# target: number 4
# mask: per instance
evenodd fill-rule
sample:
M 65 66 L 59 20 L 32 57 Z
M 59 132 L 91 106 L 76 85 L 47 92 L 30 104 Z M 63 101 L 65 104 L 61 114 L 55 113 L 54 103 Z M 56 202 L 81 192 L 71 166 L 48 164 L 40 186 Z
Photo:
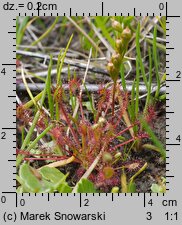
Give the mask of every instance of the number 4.
M 6 71 L 4 67 L 1 71 L 1 74 L 5 75 L 6 73 Z
M 176 139 L 177 141 L 181 142 L 181 139 L 179 134 Z
M 151 198 L 148 202 L 148 205 L 152 206 L 153 204 L 153 202 Z

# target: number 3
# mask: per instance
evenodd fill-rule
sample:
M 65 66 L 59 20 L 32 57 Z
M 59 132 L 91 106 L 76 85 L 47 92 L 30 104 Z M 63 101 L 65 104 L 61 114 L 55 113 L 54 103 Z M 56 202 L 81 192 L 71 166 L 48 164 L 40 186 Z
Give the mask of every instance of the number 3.
M 152 218 L 152 213 L 150 212 L 145 213 L 147 214 L 147 215 L 146 219 L 149 220 L 153 219 Z

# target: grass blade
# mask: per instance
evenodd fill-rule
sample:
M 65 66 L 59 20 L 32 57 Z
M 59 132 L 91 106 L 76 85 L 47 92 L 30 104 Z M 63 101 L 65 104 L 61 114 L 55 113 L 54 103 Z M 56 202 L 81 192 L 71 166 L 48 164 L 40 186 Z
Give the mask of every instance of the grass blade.
M 48 97 L 48 101 L 49 107 L 51 118 L 52 120 L 54 117 L 54 107 L 53 98 L 51 94 L 51 85 L 52 87 L 51 82 L 51 77 L 52 63 L 53 65 L 52 58 L 52 54 L 50 57 L 50 61 L 48 69 L 47 82 L 46 88 Z
M 21 150 L 25 150 L 25 149 L 29 143 L 32 135 L 36 126 L 37 123 L 40 116 L 40 111 L 39 109 L 36 113 L 32 123 L 32 125 L 29 130 L 27 134 L 21 147 Z M 46 88 L 48 80 L 48 77 L 46 80 L 46 85 L 41 97 L 40 104 L 40 109 L 41 109 L 44 103 L 45 98 L 46 96 L 46 92 L 47 94 Z M 18 167 L 23 159 L 25 157 L 22 155 L 18 155 L 16 159 L 16 166 Z
M 139 68 L 139 61 L 137 56 L 136 63 L 136 84 L 135 91 L 136 89 L 135 94 L 135 118 L 139 117 L 138 116 L 139 108 L 139 75 L 140 77 Z
M 19 45 L 21 44 L 23 36 L 24 36 L 24 34 L 27 24 L 29 20 L 29 16 L 25 16 L 27 17 L 24 17 L 22 22 L 21 22 L 19 26 L 19 17 L 17 17 L 16 22 L 16 44 Z
M 66 54 L 67 52 L 73 37 L 73 33 L 70 38 L 63 54 L 61 58 L 62 59 L 58 59 L 61 60 L 58 70 L 57 77 L 57 86 L 61 85 L 61 73 L 64 62 L 65 56 L 66 58 Z
M 160 79 L 158 65 L 157 50 L 157 45 L 156 47 L 157 39 L 156 41 L 157 33 L 157 27 L 154 28 L 153 41 L 153 54 L 155 69 L 156 78 L 157 82 L 157 89 L 155 95 L 156 99 L 157 98 L 159 97 L 160 87 Z
M 147 111 L 147 107 L 150 105 L 151 91 L 152 77 L 152 55 L 150 46 L 148 50 L 149 58 L 149 78 L 148 85 L 147 96 L 145 104 L 144 113 L 144 115 Z
M 140 46 L 140 23 L 138 23 L 138 25 L 136 35 L 136 47 L 137 55 L 139 62 L 140 67 L 142 74 L 144 83 L 145 83 L 147 89 L 148 89 L 148 85 L 146 75 L 144 66 L 142 60 Z
M 41 41 L 46 37 L 48 36 L 51 31 L 52 31 L 59 20 L 59 16 L 57 17 L 56 18 L 53 23 L 46 31 L 47 32 L 45 32 L 35 41 L 31 43 L 31 46 L 34 46 Z
M 166 159 L 166 150 L 164 148 L 162 143 L 158 139 L 148 124 L 145 120 L 141 120 L 142 126 L 144 129 L 149 135 L 153 142 L 159 150 L 161 155 L 164 160 Z

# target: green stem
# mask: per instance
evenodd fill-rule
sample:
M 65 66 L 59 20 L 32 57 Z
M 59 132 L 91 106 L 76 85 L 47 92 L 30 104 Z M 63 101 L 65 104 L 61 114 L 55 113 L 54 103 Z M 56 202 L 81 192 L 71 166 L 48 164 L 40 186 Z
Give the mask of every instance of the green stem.
M 27 109 L 33 106 L 34 104 L 32 100 L 28 101 L 28 102 L 24 104 L 24 108 Z M 36 102 L 40 100 L 44 91 L 41 92 L 37 95 L 34 97 L 34 101 Z
M 28 146 L 27 151 L 30 151 L 33 147 L 34 149 L 34 147 L 38 142 L 38 141 L 44 137 L 53 127 L 53 125 L 51 125 L 47 127 L 34 141 Z

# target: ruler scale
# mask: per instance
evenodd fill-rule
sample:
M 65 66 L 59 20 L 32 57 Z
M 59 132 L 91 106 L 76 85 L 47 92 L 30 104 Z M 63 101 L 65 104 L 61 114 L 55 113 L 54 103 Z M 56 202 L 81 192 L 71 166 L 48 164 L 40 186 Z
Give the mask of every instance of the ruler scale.
M 63 1 L 55 0 L 51 2 L 45 1 L 9 1 L 1 1 L 0 6 L 1 41 L 0 46 L 1 51 L 0 56 L 0 96 L 1 100 L 0 121 L 0 134 L 1 164 L 0 162 L 1 175 L 0 196 L 1 212 L 0 216 L 1 224 L 5 223 L 10 224 L 13 222 L 18 224 L 22 222 L 30 224 L 38 223 L 43 224 L 45 220 L 47 224 L 84 224 L 120 224 L 124 223 L 131 224 L 135 223 L 146 224 L 181 224 L 182 219 L 181 186 L 180 188 L 181 169 L 180 167 L 182 158 L 180 136 L 182 131 L 181 124 L 181 113 L 182 107 L 180 103 L 181 92 L 181 74 L 182 70 L 181 65 L 181 16 L 182 2 L 177 0 L 171 1 L 131 1 L 127 2 L 115 1 L 100 1 L 92 0 L 91 2 L 80 0 L 75 1 L 71 0 Z M 125 16 L 129 15 L 140 16 L 166 16 L 166 127 L 166 152 L 167 150 L 166 164 L 167 194 L 144 193 L 122 194 L 66 194 L 56 193 L 32 194 L 28 193 L 20 194 L 16 194 L 16 153 L 16 75 L 16 16 L 108 16 L 110 15 Z

